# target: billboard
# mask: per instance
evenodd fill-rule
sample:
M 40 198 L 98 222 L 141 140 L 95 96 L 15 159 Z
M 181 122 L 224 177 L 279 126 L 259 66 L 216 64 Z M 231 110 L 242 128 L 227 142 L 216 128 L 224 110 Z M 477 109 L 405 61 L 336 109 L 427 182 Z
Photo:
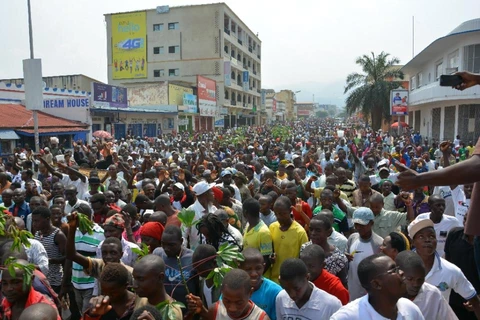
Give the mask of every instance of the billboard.
M 193 94 L 193 89 L 191 88 L 173 84 L 169 84 L 168 87 L 168 104 L 171 105 L 184 105 L 184 101 L 183 101 L 185 93 L 189 94 Z
M 277 101 L 274 99 L 273 98 L 272 105 L 272 111 L 275 112 L 277 111 Z
M 134 13 L 116 14 L 111 16 L 112 54 L 112 77 L 114 80 L 125 79 L 134 79 L 147 78 L 147 59 L 146 36 L 147 32 L 146 27 L 146 12 L 132 12 Z
M 42 70 L 41 59 L 27 59 L 23 61 L 24 82 L 25 92 L 25 105 L 28 110 L 42 110 L 43 90 Z
M 127 89 L 124 87 L 120 87 L 97 83 L 92 83 L 92 104 L 96 106 L 104 106 L 118 108 L 128 108 Z
M 127 88 L 128 93 L 129 105 L 132 106 L 151 106 L 168 105 L 168 86 L 163 82 L 159 82 L 155 84 L 148 84 L 136 87 L 131 87 Z
M 184 93 L 183 96 L 183 106 L 187 108 L 184 111 L 184 113 L 197 113 L 197 96 L 192 94 L 186 93 Z
M 216 83 L 214 80 L 206 78 L 201 76 L 197 76 L 197 86 L 198 100 L 198 104 L 200 111 L 200 116 L 206 116 L 213 117 L 218 114 L 217 110 L 216 101 Z
M 243 71 L 242 78 L 243 90 L 248 92 L 249 90 L 249 72 L 247 71 Z
M 408 90 L 404 90 L 400 89 L 401 90 L 392 90 L 391 93 L 391 98 L 390 102 L 391 106 L 391 115 L 408 115 Z

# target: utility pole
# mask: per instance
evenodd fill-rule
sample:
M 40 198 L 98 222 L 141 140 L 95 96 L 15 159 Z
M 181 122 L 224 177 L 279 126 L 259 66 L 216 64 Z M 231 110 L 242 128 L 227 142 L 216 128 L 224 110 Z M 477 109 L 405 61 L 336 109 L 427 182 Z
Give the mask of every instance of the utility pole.
M 33 35 L 32 24 L 31 7 L 30 0 L 27 0 L 28 12 L 29 37 L 30 51 L 30 59 L 34 59 Z M 34 130 L 35 151 L 36 153 L 40 152 L 39 134 L 38 129 L 38 111 L 35 109 L 33 110 Z

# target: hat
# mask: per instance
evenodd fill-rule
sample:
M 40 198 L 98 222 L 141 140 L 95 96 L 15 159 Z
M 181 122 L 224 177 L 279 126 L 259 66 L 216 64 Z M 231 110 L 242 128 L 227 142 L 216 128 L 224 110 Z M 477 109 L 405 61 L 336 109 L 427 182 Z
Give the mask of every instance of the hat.
M 155 239 L 160 241 L 161 240 L 164 229 L 164 227 L 161 223 L 157 222 L 148 222 L 146 223 L 140 227 L 140 235 L 143 236 L 148 236 Z
M 374 220 L 374 215 L 371 209 L 366 207 L 361 207 L 357 209 L 356 209 L 353 214 L 353 223 L 355 223 L 363 225 L 367 225 L 369 222 Z
M 45 146 L 44 151 L 50 151 L 50 150 L 47 146 L 46 148 Z
M 135 151 L 133 151 L 129 154 L 132 155 L 137 155 L 139 154 Z
M 248 181 L 247 178 L 244 173 L 243 173 L 239 171 L 237 171 L 234 176 L 235 177 L 236 177 L 242 180 L 245 185 Z
M 170 168 L 177 168 L 178 167 L 176 163 L 171 163 L 170 166 Z
M 384 160 L 379 161 L 377 165 L 378 167 L 388 165 L 388 163 L 389 163 L 387 159 L 382 159 Z
M 212 172 L 210 171 L 212 170 L 208 170 L 208 169 L 204 171 L 202 175 L 203 176 L 210 176 Z
M 232 175 L 232 174 L 231 170 L 227 169 L 223 170 L 221 173 L 221 177 L 224 177 L 226 175 Z
M 432 220 L 428 219 L 424 219 L 422 220 L 415 220 L 410 223 L 407 228 L 408 230 L 409 237 L 413 240 L 414 236 L 420 231 L 425 228 L 430 227 L 434 228 L 434 224 Z
M 379 173 L 383 171 L 387 171 L 389 174 L 390 172 L 389 168 L 385 167 L 383 167 L 379 169 Z
M 286 168 L 295 168 L 295 167 L 292 163 L 288 163 L 285 167 Z
M 298 158 L 300 158 L 300 155 L 296 154 L 295 154 L 293 155 L 292 156 L 292 161 Z
M 127 161 L 133 161 L 133 158 L 130 156 L 128 156 Z
M 117 213 L 107 218 L 104 223 L 104 226 L 111 226 L 120 229 L 124 229 L 125 227 L 125 222 L 121 214 Z
M 210 184 L 204 181 L 200 181 L 193 186 L 193 192 L 198 196 L 202 195 L 203 194 L 209 190 L 215 185 L 214 183 Z
M 219 188 L 215 186 L 213 188 L 212 186 L 213 195 L 214 193 L 214 198 L 219 202 L 221 202 L 223 199 L 223 191 Z
M 183 184 L 179 182 L 178 182 L 174 184 L 175 187 L 183 191 L 185 190 L 185 188 Z

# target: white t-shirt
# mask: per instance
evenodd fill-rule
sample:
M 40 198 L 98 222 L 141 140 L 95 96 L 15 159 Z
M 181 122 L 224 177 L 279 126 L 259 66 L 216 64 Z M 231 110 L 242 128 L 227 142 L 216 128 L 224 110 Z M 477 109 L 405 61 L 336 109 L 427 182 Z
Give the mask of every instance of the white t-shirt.
M 453 190 L 452 191 L 452 199 L 454 204 L 454 208 L 455 216 L 463 226 L 464 222 L 464 218 L 468 211 L 470 203 L 470 199 L 466 199 L 465 193 L 464 192 L 462 188 L 463 187 L 459 185 Z
M 449 301 L 450 294 L 452 289 L 466 300 L 469 300 L 477 294 L 475 289 L 471 283 L 467 279 L 460 268 L 439 256 L 437 252 L 432 268 L 425 278 L 425 282 L 437 287 L 439 289 L 446 301 Z
M 349 262 L 348 279 L 348 288 L 350 295 L 350 302 L 365 295 L 366 293 L 365 289 L 362 286 L 358 278 L 358 274 L 357 272 L 359 263 L 365 258 L 374 254 L 371 242 L 363 242 L 360 238 L 351 244 L 350 248 L 347 248 L 348 253 L 353 256 L 353 260 Z
M 63 177 L 61 181 L 66 189 L 69 185 L 74 185 L 77 189 L 77 197 L 81 197 L 82 196 L 86 193 L 88 192 L 88 177 L 84 183 L 79 177 L 76 181 L 71 180 L 69 176 L 63 173 Z
M 440 195 L 445 201 L 445 209 L 444 214 L 447 215 L 451 216 L 455 216 L 455 213 L 454 202 L 452 198 L 452 191 L 450 187 L 448 186 L 438 186 L 434 188 L 433 194 Z
M 426 282 L 425 281 L 418 294 L 413 301 L 419 308 L 426 319 L 435 319 L 456 320 L 458 319 L 446 300 L 443 298 L 442 294 L 439 289 L 432 285 Z
M 206 281 L 204 281 L 203 292 L 207 306 L 207 309 L 211 307 L 213 303 L 212 300 L 212 292 L 213 286 L 209 288 L 206 283 Z
M 324 319 L 328 319 L 336 312 L 340 309 L 342 305 L 339 299 L 332 295 L 316 287 L 313 283 L 309 282 L 309 285 L 314 287 L 309 300 L 299 309 L 294 301 L 289 296 L 285 290 L 280 291 L 276 298 L 276 313 L 277 319 L 290 319 L 301 320 Z
M 454 217 L 443 214 L 442 220 L 438 223 L 434 224 L 435 231 L 437 240 L 437 247 L 436 249 L 439 255 L 443 257 L 444 255 L 444 249 L 446 240 L 448 233 L 452 228 L 457 227 L 462 227 L 462 224 Z M 430 219 L 430 212 L 429 212 L 418 215 L 415 219 L 415 221 L 423 220 L 426 219 Z
M 387 320 L 389 319 L 380 315 L 371 305 L 368 300 L 368 294 L 344 306 L 331 317 L 330 320 Z M 397 302 L 397 320 L 425 320 L 425 319 L 420 310 L 413 302 L 405 298 L 400 298 Z M 314 319 L 324 319 L 322 318 L 311 318 Z

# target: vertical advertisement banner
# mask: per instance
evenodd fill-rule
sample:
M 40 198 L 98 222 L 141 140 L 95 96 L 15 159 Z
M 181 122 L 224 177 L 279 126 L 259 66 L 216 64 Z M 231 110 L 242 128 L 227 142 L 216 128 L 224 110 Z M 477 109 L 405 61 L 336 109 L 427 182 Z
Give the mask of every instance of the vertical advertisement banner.
M 243 71 L 242 81 L 243 83 L 243 90 L 248 92 L 249 90 L 249 72 L 247 71 Z
M 123 79 L 139 79 L 148 77 L 147 69 L 146 26 L 146 12 L 132 12 L 134 13 L 116 14 L 111 16 L 112 54 L 112 77 L 114 80 Z
M 272 101 L 272 111 L 275 112 L 277 111 L 277 102 L 274 98 Z
M 391 115 L 408 115 L 408 94 L 409 94 L 408 90 L 392 90 L 391 93 Z
M 211 79 L 200 76 L 197 76 L 197 82 L 198 104 L 201 116 L 213 117 L 217 115 L 216 98 L 216 81 Z
M 224 82 L 226 86 L 231 86 L 231 62 L 229 61 L 224 61 Z

